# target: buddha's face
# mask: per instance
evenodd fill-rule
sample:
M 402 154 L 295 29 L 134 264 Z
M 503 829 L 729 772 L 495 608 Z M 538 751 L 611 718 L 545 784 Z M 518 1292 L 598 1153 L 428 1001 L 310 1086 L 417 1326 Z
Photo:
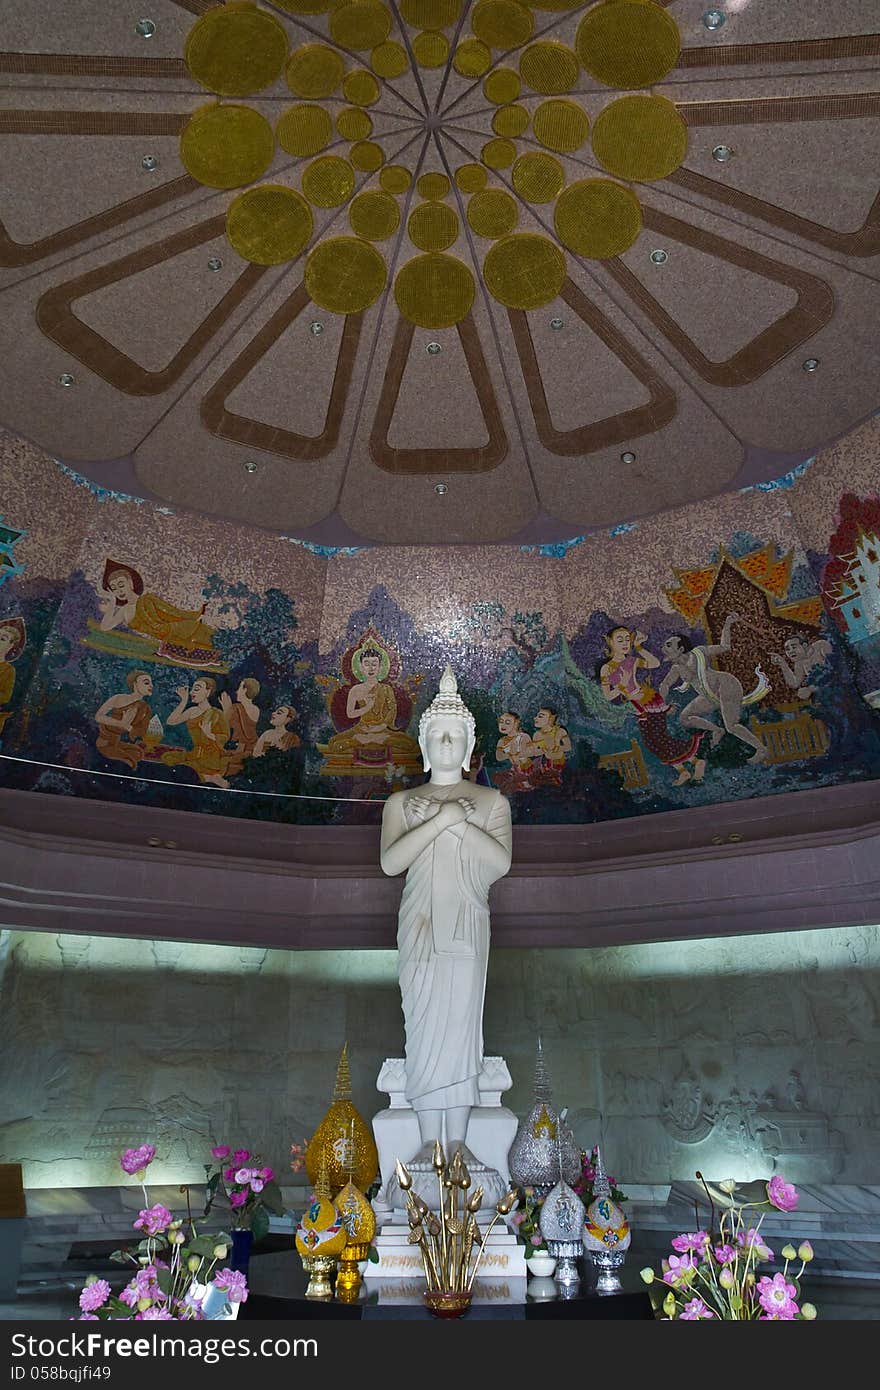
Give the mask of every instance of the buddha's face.
M 16 644 L 18 640 L 18 634 L 15 628 L 9 627 L 0 627 L 0 660 L 5 659 L 8 653 Z
M 451 716 L 441 716 L 431 721 L 424 737 L 424 749 L 431 768 L 441 772 L 450 772 L 462 768 L 468 755 L 471 741 L 471 730 L 464 720 Z
M 136 598 L 130 575 L 126 572 L 121 570 L 112 573 L 109 577 L 107 587 L 120 604 L 125 604 Z
M 365 679 L 378 677 L 381 663 L 380 657 L 375 653 L 365 653 L 361 659 L 361 668 Z
M 632 647 L 632 636 L 627 628 L 617 628 L 609 635 L 608 643 L 611 654 L 614 659 L 620 660 L 630 652 Z

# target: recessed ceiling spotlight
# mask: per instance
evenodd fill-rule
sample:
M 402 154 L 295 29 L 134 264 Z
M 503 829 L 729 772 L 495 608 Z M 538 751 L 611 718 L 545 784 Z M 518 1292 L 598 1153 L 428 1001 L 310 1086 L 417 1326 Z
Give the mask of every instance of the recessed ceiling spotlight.
M 650 259 L 653 264 L 660 265 L 665 263 L 668 259 L 668 253 L 664 250 L 659 248 L 654 250 L 650 254 Z
M 448 486 L 444 483 L 441 482 L 436 484 L 434 488 L 435 492 L 439 495 L 445 495 L 448 491 Z
M 440 343 L 433 341 L 426 344 L 426 353 L 433 356 L 441 353 L 442 348 Z M 440 484 L 436 490 L 440 491 Z M 443 492 L 447 489 L 443 485 Z
M 150 18 L 143 18 L 136 22 L 135 29 L 136 33 L 142 38 L 147 39 L 152 38 L 156 31 L 156 25 Z
M 257 471 L 258 467 L 257 463 L 250 459 L 244 461 L 243 466 L 244 470 L 249 474 L 253 474 Z
M 59 377 L 59 384 L 63 387 L 68 388 L 73 387 L 75 383 L 75 379 L 74 375 L 68 372 L 64 372 Z
M 217 272 L 222 269 L 223 263 L 222 259 L 216 256 L 211 256 L 207 263 L 208 269 L 212 272 Z
M 625 464 L 631 464 L 635 462 L 636 458 L 636 454 L 631 451 L 625 451 L 620 455 L 621 461 Z
M 320 336 L 324 331 L 324 324 L 320 321 L 312 321 L 309 327 L 310 333 L 314 336 Z
M 564 327 L 564 320 L 559 317 L 555 317 L 550 320 L 550 327 L 552 330 L 559 331 Z
M 145 155 L 142 159 L 142 167 L 148 171 L 154 171 L 158 166 L 159 162 L 157 157 L 153 155 Z
M 702 14 L 702 22 L 706 30 L 715 31 L 721 28 L 725 24 L 726 17 L 723 11 L 719 9 L 710 9 Z
M 802 365 L 803 370 L 810 373 L 816 371 L 820 364 L 820 359 L 812 357 L 805 360 Z
M 734 152 L 733 148 L 725 144 L 718 144 L 712 150 L 712 156 L 715 161 L 721 163 L 729 162 L 733 158 Z

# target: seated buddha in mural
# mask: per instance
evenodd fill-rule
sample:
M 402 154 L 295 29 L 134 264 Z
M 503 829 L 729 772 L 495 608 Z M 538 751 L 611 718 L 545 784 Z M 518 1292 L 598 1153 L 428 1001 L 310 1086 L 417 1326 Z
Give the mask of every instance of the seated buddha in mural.
M 2 708 L 10 703 L 15 684 L 15 670 L 13 664 L 21 654 L 26 644 L 26 630 L 24 620 L 18 616 L 0 621 L 0 736 L 12 711 Z
M 372 626 L 357 645 L 345 652 L 340 665 L 344 682 L 323 680 L 331 689 L 326 703 L 337 732 L 324 744 L 316 745 L 325 758 L 320 774 L 328 776 L 362 776 L 385 772 L 386 767 L 393 766 L 410 775 L 422 774 L 422 762 L 417 742 L 404 731 L 412 712 L 412 694 L 406 687 L 395 683 L 399 670 L 399 657 Z
M 199 668 L 220 667 L 222 659 L 213 644 L 214 631 L 203 620 L 205 604 L 197 611 L 184 609 L 154 594 L 146 592 L 143 577 L 131 566 L 108 559 L 103 572 L 100 602 L 103 611 L 99 626 L 101 633 L 123 628 L 157 642 L 154 654 L 156 659 Z

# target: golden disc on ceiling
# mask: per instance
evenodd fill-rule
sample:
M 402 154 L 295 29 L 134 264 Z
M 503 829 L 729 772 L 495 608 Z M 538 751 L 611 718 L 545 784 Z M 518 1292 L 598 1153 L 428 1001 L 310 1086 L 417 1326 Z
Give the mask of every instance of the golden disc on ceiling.
M 560 99 L 551 99 L 540 104 L 534 111 L 532 124 L 533 134 L 539 143 L 558 153 L 567 153 L 576 150 L 586 141 L 589 131 L 589 122 L 586 112 L 575 101 Z
M 253 94 L 272 84 L 283 72 L 288 52 L 288 36 L 282 24 L 266 11 L 249 4 L 236 6 L 229 5 L 212 9 L 198 19 L 187 35 L 184 53 L 186 66 L 194 79 L 210 91 L 225 96 L 243 96 Z
M 674 19 L 659 5 L 638 0 L 603 0 L 588 11 L 579 23 L 575 43 L 576 51 L 586 71 L 606 86 L 627 90 L 649 86 L 661 80 L 677 63 L 680 50 L 680 34 Z
M 440 202 L 426 202 L 415 208 L 408 218 L 407 229 L 410 240 L 420 251 L 437 252 L 445 251 L 455 243 L 459 234 L 459 218 L 451 206 Z
M 287 85 L 295 95 L 305 98 L 318 99 L 330 96 L 338 87 L 344 75 L 344 63 L 340 53 L 326 45 L 316 43 L 302 46 L 291 54 L 286 70 Z
M 547 95 L 558 95 L 570 91 L 577 84 L 580 68 L 577 56 L 569 47 L 557 41 L 542 40 L 529 45 L 520 56 L 519 69 L 522 79 L 533 91 Z
M 440 30 L 453 25 L 460 16 L 462 8 L 462 0 L 402 0 L 400 11 L 403 18 L 411 27 L 422 30 Z
M 444 33 L 436 31 L 425 31 L 415 36 L 412 42 L 413 54 L 419 66 L 430 69 L 443 66 L 447 59 L 449 51 L 449 41 Z
M 355 169 L 361 172 L 373 173 L 380 169 L 384 161 L 384 153 L 380 145 L 375 142 L 363 140 L 353 144 L 349 152 L 349 158 L 352 165 Z
M 300 157 L 316 154 L 328 144 L 333 136 L 333 123 L 329 113 L 324 107 L 316 104 L 301 104 L 289 108 L 279 119 L 276 126 L 276 137 L 281 148 L 291 155 Z
M 595 156 L 608 171 L 622 178 L 638 181 L 648 181 L 664 178 L 680 166 L 686 154 L 688 136 L 686 123 L 673 103 L 662 96 L 633 95 L 619 98 L 603 109 L 594 122 L 592 144 Z
M 358 51 L 374 48 L 387 39 L 392 27 L 392 16 L 386 6 L 377 0 L 348 0 L 332 10 L 329 22 L 331 38 L 342 47 Z
M 346 75 L 343 81 L 343 93 L 347 101 L 356 106 L 370 106 L 378 99 L 380 92 L 380 86 L 374 75 L 366 69 L 356 69 Z
M 472 193 L 480 191 L 486 186 L 488 176 L 484 167 L 477 163 L 469 163 L 459 167 L 455 173 L 455 181 L 460 190 L 466 193 Z
M 478 235 L 487 239 L 496 239 L 512 232 L 518 222 L 518 210 L 514 198 L 503 189 L 489 188 L 476 193 L 470 198 L 467 208 L 467 220 L 472 230 Z
M 487 253 L 483 263 L 483 277 L 489 293 L 499 302 L 509 308 L 525 310 L 534 309 L 550 302 L 558 296 L 566 277 L 566 260 L 559 247 L 547 237 L 532 233 L 515 233 L 496 242 Z
M 417 181 L 417 190 L 420 196 L 429 200 L 439 200 L 445 198 L 450 190 L 450 181 L 446 175 L 437 171 L 430 171 L 421 175 Z
M 471 27 L 474 35 L 489 47 L 505 51 L 518 47 L 530 38 L 533 30 L 533 17 L 529 9 L 513 0 L 479 0 L 471 14 Z
M 406 167 L 399 165 L 387 165 L 382 169 L 379 179 L 381 187 L 387 192 L 393 194 L 402 194 L 408 189 L 412 180 L 412 175 Z
M 523 134 L 528 127 L 530 118 L 529 111 L 524 106 L 516 104 L 509 104 L 498 108 L 494 113 L 491 124 L 493 130 L 497 135 L 507 137 L 517 137 Z
M 409 59 L 405 49 L 400 43 L 394 40 L 389 40 L 375 47 L 372 51 L 370 57 L 370 62 L 374 71 L 379 77 L 387 79 L 398 77 L 409 69 Z
M 481 152 L 481 159 L 486 166 L 494 170 L 498 170 L 510 167 L 516 158 L 516 147 L 511 140 L 503 138 L 496 138 L 483 145 Z
M 355 185 L 354 171 L 348 161 L 336 155 L 324 155 L 309 164 L 302 174 L 302 191 L 313 205 L 326 208 L 338 206 L 346 202 L 353 192 Z
M 313 223 L 311 209 L 298 192 L 286 186 L 266 184 L 238 195 L 229 206 L 226 217 L 226 231 L 229 242 L 243 259 L 262 265 L 277 265 L 292 259 L 302 251 L 312 237 Z
M 312 251 L 307 259 L 305 271 L 305 286 L 312 300 L 321 307 L 335 313 L 350 314 L 362 312 L 377 300 L 385 287 L 387 273 L 384 260 L 380 253 L 367 242 L 358 238 L 342 236 L 320 242 Z
M 553 156 L 540 151 L 530 151 L 518 157 L 511 170 L 511 181 L 517 193 L 528 202 L 539 204 L 551 202 L 557 197 L 565 183 L 565 171 L 560 161 Z
M 266 173 L 273 161 L 275 150 L 275 137 L 267 118 L 248 106 L 218 103 L 203 107 L 195 111 L 181 132 L 179 144 L 181 161 L 189 174 L 201 184 L 218 189 L 231 189 L 254 181 Z
M 364 139 L 371 134 L 373 127 L 372 121 L 368 113 L 360 108 L 354 107 L 345 108 L 336 115 L 336 129 L 340 137 L 346 140 L 354 141 Z
M 452 256 L 439 254 L 426 254 L 414 258 L 400 269 L 394 283 L 394 296 L 399 309 L 404 318 L 422 328 L 438 328 L 449 327 L 465 318 L 471 310 L 475 294 L 474 278 L 468 266 Z
M 622 254 L 635 242 L 641 230 L 642 220 L 638 198 L 630 189 L 609 179 L 594 178 L 570 184 L 559 196 L 554 211 L 554 226 L 561 241 L 573 252 L 592 259 L 604 259 Z
M 521 81 L 519 75 L 515 70 L 508 68 L 497 68 L 486 77 L 483 84 L 483 91 L 486 98 L 495 105 L 507 104 L 516 100 L 521 92 Z
M 353 231 L 359 236 L 370 241 L 381 241 L 392 235 L 398 228 L 400 221 L 400 211 L 397 201 L 387 192 L 376 190 L 369 190 L 356 195 L 349 208 L 349 221 Z
M 470 78 L 476 78 L 482 76 L 491 65 L 491 51 L 486 45 L 476 39 L 468 38 L 457 45 L 453 60 L 453 67 L 459 75 Z

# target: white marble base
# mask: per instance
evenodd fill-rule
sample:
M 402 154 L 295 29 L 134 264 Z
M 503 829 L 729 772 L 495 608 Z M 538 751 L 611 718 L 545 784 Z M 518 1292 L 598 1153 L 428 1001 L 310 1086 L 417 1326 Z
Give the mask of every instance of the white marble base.
M 377 1089 L 389 1095 L 389 1106 L 375 1115 L 372 1123 L 379 1156 L 381 1186 L 373 1205 L 380 1217 L 394 1210 L 403 1211 L 404 1201 L 394 1181 L 397 1159 L 407 1164 L 422 1146 L 417 1115 L 405 1098 L 405 1062 L 401 1057 L 385 1060 L 377 1080 Z M 491 1200 L 498 1201 L 511 1184 L 507 1158 L 519 1122 L 513 1112 L 501 1104 L 501 1094 L 512 1086 L 510 1072 L 503 1058 L 486 1056 L 478 1083 L 480 1104 L 471 1110 L 466 1139 L 467 1146 L 479 1162 L 498 1175 L 497 1184 L 498 1193 Z
M 411 1280 L 423 1274 L 422 1257 L 417 1247 L 409 1243 L 409 1227 L 405 1222 L 393 1221 L 385 1224 L 372 1243 L 379 1254 L 379 1262 L 369 1263 L 364 1276 L 369 1281 L 398 1279 Z M 499 1221 L 489 1237 L 479 1267 L 480 1275 L 491 1281 L 516 1279 L 525 1281 L 527 1274 L 524 1255 L 525 1248 L 503 1223 Z

